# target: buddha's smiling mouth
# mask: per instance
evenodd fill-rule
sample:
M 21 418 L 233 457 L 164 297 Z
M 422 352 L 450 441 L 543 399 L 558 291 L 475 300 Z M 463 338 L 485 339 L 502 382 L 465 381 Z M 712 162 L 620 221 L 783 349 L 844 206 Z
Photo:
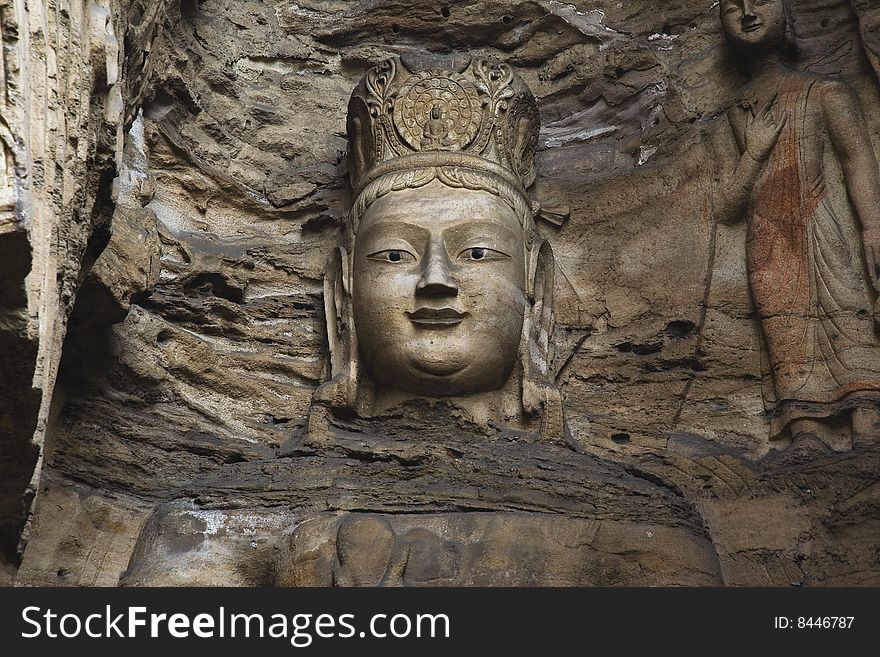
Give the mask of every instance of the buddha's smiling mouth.
M 758 22 L 754 23 L 751 23 L 742 27 L 744 32 L 753 32 L 758 30 L 763 26 L 763 22 Z
M 462 322 L 470 313 L 464 312 L 460 312 L 450 307 L 436 309 L 434 308 L 423 307 L 411 312 L 405 313 L 412 323 L 418 327 L 425 328 L 444 328 L 456 326 Z

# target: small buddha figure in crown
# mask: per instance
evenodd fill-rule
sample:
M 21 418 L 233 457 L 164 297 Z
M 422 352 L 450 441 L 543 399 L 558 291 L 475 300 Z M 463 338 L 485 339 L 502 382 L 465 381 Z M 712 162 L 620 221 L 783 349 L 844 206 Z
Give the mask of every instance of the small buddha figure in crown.
M 425 127 L 424 134 L 421 144 L 423 149 L 439 146 L 445 148 L 453 146 L 456 142 L 454 133 L 450 129 L 451 121 L 445 118 L 445 112 L 443 108 L 438 105 L 434 105 L 430 113 L 430 117 Z

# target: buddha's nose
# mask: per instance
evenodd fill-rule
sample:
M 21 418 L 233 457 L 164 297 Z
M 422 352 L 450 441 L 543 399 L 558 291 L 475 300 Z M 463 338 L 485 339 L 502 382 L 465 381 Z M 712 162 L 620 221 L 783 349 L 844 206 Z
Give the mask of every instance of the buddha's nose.
M 753 2 L 750 0 L 743 0 L 743 20 L 751 20 L 756 18 L 755 10 Z
M 421 275 L 416 285 L 416 294 L 420 296 L 458 296 L 459 289 L 455 279 L 450 272 L 450 266 L 444 245 L 433 241 L 429 245 L 428 250 L 423 261 L 423 267 Z

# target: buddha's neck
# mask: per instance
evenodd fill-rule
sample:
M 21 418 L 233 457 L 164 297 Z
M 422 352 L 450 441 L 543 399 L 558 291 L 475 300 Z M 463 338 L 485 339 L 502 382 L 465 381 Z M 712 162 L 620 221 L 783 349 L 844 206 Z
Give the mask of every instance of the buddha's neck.
M 783 61 L 782 53 L 776 52 L 768 52 L 752 59 L 749 67 L 752 83 L 758 85 L 771 81 L 775 82 L 778 78 L 788 70 Z

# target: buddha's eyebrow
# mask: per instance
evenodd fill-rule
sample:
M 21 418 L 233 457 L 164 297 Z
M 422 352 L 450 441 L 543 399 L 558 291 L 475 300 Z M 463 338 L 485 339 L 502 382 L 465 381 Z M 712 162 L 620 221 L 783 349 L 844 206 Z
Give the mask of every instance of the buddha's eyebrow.
M 496 222 L 484 221 L 471 221 L 464 224 L 447 228 L 443 231 L 444 237 L 448 236 L 463 237 L 474 237 L 486 235 L 496 235 L 500 233 L 502 237 L 506 239 L 515 240 L 518 235 L 505 226 Z
M 358 235 L 357 240 L 386 238 L 391 237 L 399 237 L 411 241 L 422 241 L 427 240 L 430 236 L 429 231 L 425 228 L 405 222 L 391 221 L 382 221 L 380 222 L 371 224 Z

